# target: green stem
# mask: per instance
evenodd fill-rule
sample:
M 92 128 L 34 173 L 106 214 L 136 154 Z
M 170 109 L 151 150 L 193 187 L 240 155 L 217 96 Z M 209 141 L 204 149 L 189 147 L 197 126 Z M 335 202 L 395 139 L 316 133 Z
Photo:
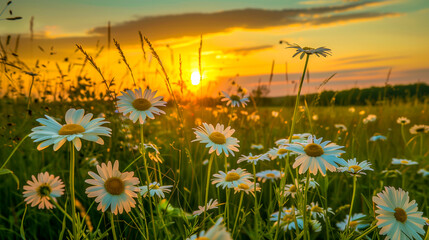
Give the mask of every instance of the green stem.
M 226 191 L 226 198 L 225 213 L 224 213 L 226 220 L 226 227 L 228 231 L 229 228 L 229 190 L 231 189 L 227 188 Z
M 73 223 L 73 219 L 72 218 L 59 204 L 54 200 L 50 199 L 50 202 L 54 204 L 57 208 L 58 209 Z
M 205 197 L 204 210 L 204 214 L 203 221 L 204 219 L 205 221 L 207 208 L 208 196 L 210 184 L 210 180 L 211 170 L 213 159 L 215 155 L 214 153 L 212 154 L 211 154 L 209 162 L 207 174 L 206 186 Z
M 371 232 L 377 228 L 377 225 L 374 225 L 374 226 L 370 228 L 363 233 L 357 238 L 354 240 L 358 240 L 361 239 Z
M 289 141 L 292 141 L 296 120 L 296 115 L 298 111 L 300 96 L 304 79 L 308 64 L 310 54 L 306 54 L 306 58 L 304 67 L 299 86 L 298 91 L 296 98 L 295 104 L 292 121 L 290 134 Z M 290 169 L 289 153 L 287 154 L 286 163 L 286 169 L 285 173 L 288 172 L 289 172 L 294 183 L 294 177 L 291 170 Z M 285 175 L 282 179 L 280 185 L 280 190 L 283 191 L 286 180 L 287 175 L 285 174 Z M 275 239 L 278 239 L 278 235 L 280 231 L 280 224 L 277 224 L 276 234 L 275 235 Z M 283 203 L 283 198 L 281 195 L 280 198 L 279 211 L 282 211 Z M 278 222 L 280 222 L 280 215 L 279 213 Z
M 117 238 L 114 224 L 114 220 L 113 213 L 108 214 L 110 215 L 111 226 L 112 230 L 113 239 L 116 240 L 117 240 Z
M 420 133 L 420 154 L 418 155 L 423 156 L 423 133 Z
M 256 234 L 256 238 L 259 239 L 259 228 L 258 223 L 259 217 L 259 213 L 256 189 L 256 168 L 255 164 L 252 164 L 253 168 L 254 186 L 254 195 L 255 199 L 254 208 L 254 218 Z
M 140 124 L 140 128 L 141 146 L 141 154 L 143 155 L 145 170 L 146 175 L 147 179 L 147 195 L 149 199 L 149 205 L 152 223 L 154 238 L 157 239 L 157 235 L 156 230 L 155 221 L 153 213 L 152 204 L 152 198 L 150 192 L 150 185 L 151 181 L 150 176 L 148 171 L 147 162 L 145 154 L 144 139 L 144 133 L 143 124 Z
M 352 212 L 354 204 L 356 192 L 356 188 L 357 178 L 355 174 L 353 177 L 353 191 L 351 203 L 349 213 L 349 217 L 347 223 L 346 229 L 345 230 L 347 234 L 349 229 L 350 223 L 350 221 L 352 217 Z
M 70 177 L 69 175 L 70 181 L 70 187 L 71 201 L 72 219 L 73 233 L 74 239 L 78 239 L 77 236 L 76 216 L 75 197 L 75 151 L 74 147 L 73 142 L 69 142 L 70 154 Z
M 307 239 L 307 232 L 309 235 L 308 224 L 306 210 L 307 203 L 307 199 L 309 184 L 310 175 L 310 171 L 308 169 L 306 180 L 304 195 L 304 200 L 302 204 L 302 210 L 301 212 L 305 214 L 303 214 L 304 226 L 304 239 Z
M 244 191 L 242 191 L 241 194 L 238 208 L 235 221 L 234 224 L 232 234 L 233 237 L 235 232 L 237 222 L 238 222 L 239 217 L 242 204 L 243 197 L 244 195 Z
M 3 169 L 14 154 L 19 147 L 29 135 L 29 134 L 25 136 L 18 144 L 13 150 L 9 156 L 0 168 L 1 169 Z

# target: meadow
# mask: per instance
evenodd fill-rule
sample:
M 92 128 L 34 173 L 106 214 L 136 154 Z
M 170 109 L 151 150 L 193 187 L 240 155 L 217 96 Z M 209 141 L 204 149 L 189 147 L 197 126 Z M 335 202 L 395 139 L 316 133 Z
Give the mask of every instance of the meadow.
M 183 103 L 170 96 L 168 102 L 163 102 L 154 92 L 137 87 L 126 92 L 116 92 L 116 100 L 107 96 L 103 99 L 83 100 L 77 97 L 62 101 L 35 100 L 24 97 L 3 97 L 0 102 L 1 115 L 0 122 L 1 166 L 0 230 L 2 239 L 287 239 L 383 239 L 386 234 L 393 239 L 428 239 L 427 227 L 429 211 L 428 200 L 429 159 L 428 136 L 428 99 L 416 101 L 381 101 L 373 105 L 337 106 L 333 103 L 327 106 L 318 106 L 316 101 L 308 105 L 304 96 L 298 96 L 294 107 L 258 107 L 254 99 L 243 93 L 222 93 L 223 97 L 214 100 L 215 104 L 200 104 L 197 100 Z M 304 74 L 309 56 L 316 53 L 300 51 L 306 58 Z M 47 175 L 36 180 L 38 174 L 46 172 L 53 175 L 46 181 Z M 92 113 L 83 119 L 83 112 L 69 109 L 83 109 L 85 114 Z M 49 128 L 59 128 L 53 133 Z

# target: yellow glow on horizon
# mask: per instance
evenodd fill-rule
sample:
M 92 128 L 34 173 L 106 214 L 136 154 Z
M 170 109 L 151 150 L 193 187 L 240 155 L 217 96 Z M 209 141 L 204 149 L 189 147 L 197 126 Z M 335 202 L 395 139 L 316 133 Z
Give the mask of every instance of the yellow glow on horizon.
M 200 79 L 201 77 L 199 72 L 198 71 L 194 71 L 193 73 L 192 71 L 191 77 L 191 81 L 192 85 L 196 86 L 197 85 L 200 83 Z

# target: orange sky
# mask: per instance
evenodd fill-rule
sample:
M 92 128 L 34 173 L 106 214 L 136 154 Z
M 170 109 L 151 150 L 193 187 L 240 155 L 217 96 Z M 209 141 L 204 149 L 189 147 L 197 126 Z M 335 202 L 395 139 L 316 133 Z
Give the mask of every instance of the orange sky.
M 201 34 L 203 35 L 202 62 L 204 91 L 212 95 L 223 89 L 236 91 L 227 84 L 233 79 L 250 91 L 256 87 L 259 81 L 263 84 L 268 82 L 273 60 L 275 64 L 270 96 L 293 94 L 293 82 L 299 79 L 304 62 L 292 57 L 294 51 L 279 44 L 280 40 L 313 47 L 325 46 L 332 49 L 333 56 L 326 58 L 310 57 L 310 82 L 304 86 L 304 91 L 315 92 L 322 81 L 333 74 L 338 73 L 323 89 L 340 89 L 384 84 L 388 71 L 392 69 L 390 84 L 429 82 L 429 68 L 427 61 L 429 33 L 426 24 L 429 20 L 429 3 L 423 0 L 368 1 L 315 0 L 311 1 L 238 1 L 231 3 L 227 1 L 183 1 L 179 4 L 173 1 L 166 1 L 162 3 L 142 3 L 138 1 L 125 1 L 119 6 L 113 1 L 94 1 L 90 4 L 80 0 L 75 2 L 42 0 L 36 5 L 33 0 L 14 1 L 10 6 L 14 15 L 24 17 L 16 21 L 1 20 L 0 35 L 2 43 L 8 54 L 15 53 L 29 66 L 28 70 L 53 79 L 59 79 L 56 62 L 64 72 L 71 66 L 67 77 L 71 79 L 80 72 L 83 54 L 76 52 L 75 44 L 81 44 L 94 58 L 103 46 L 96 61 L 107 78 L 115 77 L 121 88 L 132 87 L 132 80 L 112 41 L 108 51 L 107 32 L 107 22 L 111 20 L 111 36 L 119 42 L 138 82 L 154 88 L 166 89 L 158 63 L 153 59 L 149 49 L 145 45 L 146 61 L 143 57 L 138 32 L 139 30 L 152 41 L 174 84 L 179 78 L 179 54 L 182 60 L 183 79 L 194 93 L 201 86 L 193 87 L 190 80 L 191 73 L 198 70 L 198 52 Z M 95 78 L 100 78 L 89 65 L 82 73 Z M 29 32 L 29 21 L 34 15 L 33 41 Z M 15 52 L 17 35 L 20 35 L 19 48 Z M 287 62 L 289 83 L 286 83 L 285 71 Z M 35 68 L 37 60 L 46 67 Z M 10 33 L 12 38 L 7 46 L 6 39 Z M 27 82 L 32 77 L 24 76 Z M 8 17 L 6 13 L 0 18 Z M 2 80 L 6 78 L 2 72 Z M 143 76 L 147 81 L 143 83 Z

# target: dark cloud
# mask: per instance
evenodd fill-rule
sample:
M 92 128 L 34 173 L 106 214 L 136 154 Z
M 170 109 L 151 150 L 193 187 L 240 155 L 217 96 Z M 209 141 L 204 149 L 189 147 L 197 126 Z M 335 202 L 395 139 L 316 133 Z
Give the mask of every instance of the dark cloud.
M 236 48 L 223 51 L 224 54 L 233 54 L 243 56 L 245 56 L 249 54 L 254 52 L 261 51 L 265 50 L 270 49 L 274 46 L 271 45 L 259 45 L 261 46 L 257 46 L 242 48 Z

